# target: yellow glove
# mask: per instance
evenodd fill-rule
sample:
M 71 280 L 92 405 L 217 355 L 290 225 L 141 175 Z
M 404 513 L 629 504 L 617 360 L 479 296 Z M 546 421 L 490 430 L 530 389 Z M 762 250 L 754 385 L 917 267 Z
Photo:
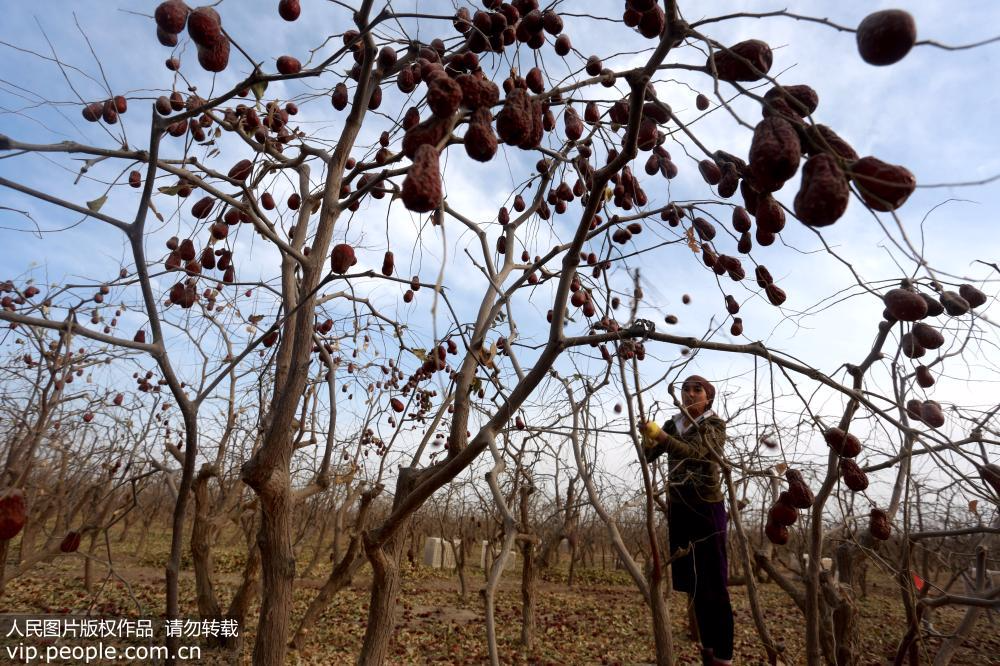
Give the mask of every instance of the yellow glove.
M 655 446 L 657 443 L 657 438 L 662 431 L 658 424 L 654 421 L 650 421 L 645 423 L 642 429 L 643 447 L 649 448 Z

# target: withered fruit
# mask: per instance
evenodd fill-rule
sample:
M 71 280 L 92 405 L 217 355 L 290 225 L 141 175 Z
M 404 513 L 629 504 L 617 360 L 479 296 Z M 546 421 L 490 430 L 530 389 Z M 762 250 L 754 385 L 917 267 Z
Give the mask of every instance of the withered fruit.
M 394 270 L 394 256 L 392 251 L 386 251 L 385 253 L 381 270 L 384 276 L 391 276 Z
M 812 505 L 814 501 L 813 493 L 806 483 L 801 473 L 797 470 L 789 468 L 785 473 L 785 477 L 789 483 L 789 488 L 787 492 L 787 499 L 791 505 L 798 509 L 809 509 Z
M 248 159 L 243 159 L 238 162 L 232 167 L 228 173 L 228 177 L 241 181 L 245 181 L 251 174 L 253 165 L 252 161 Z
M 536 94 L 541 94 L 545 88 L 544 79 L 541 71 L 537 66 L 530 69 L 525 77 L 525 84 L 530 91 Z
M 927 294 L 921 292 L 919 295 L 927 303 L 928 307 L 927 317 L 936 317 L 944 313 L 944 308 L 940 301 Z
M 773 283 L 773 279 L 768 269 L 762 265 L 755 266 L 755 276 L 757 284 L 760 288 L 764 288 L 768 285 Z
M 959 294 L 952 291 L 943 291 L 939 297 L 941 306 L 948 315 L 955 317 L 967 314 L 971 307 L 968 301 Z
M 773 87 L 764 94 L 765 101 L 770 102 L 780 100 L 784 101 L 793 112 L 802 118 L 812 114 L 818 106 L 818 95 L 814 89 L 807 85 L 799 85 Z
M 415 156 L 418 148 L 424 145 L 435 147 L 441 143 L 450 132 L 450 120 L 444 119 L 433 116 L 408 129 L 404 134 L 402 142 L 402 149 L 404 154 L 412 160 Z
M 883 510 L 875 508 L 871 510 L 869 526 L 869 531 L 873 537 L 879 540 L 885 541 L 889 539 L 891 535 L 891 529 L 887 515 Z
M 60 544 L 60 551 L 64 553 L 72 553 L 77 551 L 81 542 L 81 536 L 79 532 L 73 531 L 69 531 Z
M 564 122 L 567 139 L 574 141 L 579 140 L 582 136 L 584 129 L 584 125 L 576 111 L 572 107 L 568 107 L 564 114 Z
M 187 25 L 189 36 L 199 47 L 211 48 L 226 39 L 221 30 L 221 18 L 213 7 L 203 6 L 192 10 L 188 16 Z
M 921 407 L 922 407 L 922 401 L 915 399 L 909 399 L 905 406 L 905 410 L 909 418 L 923 422 Z
M 288 55 L 283 55 L 277 58 L 276 65 L 278 72 L 284 75 L 290 75 L 299 73 L 301 70 L 301 64 L 299 60 L 292 56 Z
M 209 216 L 211 212 L 215 202 L 213 198 L 209 196 L 205 196 L 194 204 L 191 209 L 191 214 L 198 219 L 203 219 Z
M 440 118 L 448 118 L 457 110 L 463 99 L 462 87 L 454 80 L 446 76 L 437 76 L 428 84 L 427 102 L 433 114 Z
M 775 198 L 769 194 L 765 194 L 760 197 L 757 206 L 756 219 L 759 230 L 772 234 L 780 233 L 784 228 L 786 220 L 784 210 Z
M 301 14 L 301 9 L 299 0 L 280 0 L 278 7 L 278 12 L 282 19 L 289 22 L 297 20 Z
M 854 162 L 850 168 L 852 178 L 866 204 L 874 210 L 882 212 L 894 211 L 902 206 L 915 189 L 916 183 L 914 175 L 904 167 L 886 163 L 870 155 Z
M 393 397 L 390 401 L 390 404 L 393 411 L 397 413 L 400 413 L 404 411 L 405 407 L 404 403 L 398 398 Z
M 780 306 L 786 301 L 786 295 L 784 291 L 776 285 L 772 283 L 765 286 L 765 293 L 770 303 L 775 306 Z
M 920 408 L 921 420 L 928 425 L 934 428 L 939 428 L 944 425 L 945 419 L 943 411 L 940 404 L 935 401 L 928 400 L 923 402 Z
M 711 241 L 716 235 L 716 229 L 709 221 L 701 217 L 695 217 L 691 223 L 699 237 L 704 241 Z
M 787 527 L 795 523 L 798 517 L 798 512 L 796 508 L 780 500 L 772 506 L 767 515 L 768 522 Z
M 178 42 L 178 38 L 176 34 L 168 33 L 158 26 L 156 30 L 157 41 L 162 45 L 171 48 L 177 46 Z M 176 59 L 168 59 L 167 63 L 171 61 Z M 168 64 L 168 69 L 171 66 Z
M 710 56 L 706 64 L 706 69 L 710 74 L 714 70 L 720 80 L 732 82 L 737 81 L 743 81 L 750 82 L 759 80 L 768 73 L 773 62 L 773 55 L 771 49 L 765 42 L 758 40 L 748 40 L 733 45 L 726 51 L 717 51 Z
M 902 321 L 916 321 L 927 316 L 927 304 L 919 294 L 910 290 L 901 288 L 895 288 L 884 294 L 883 301 L 888 312 L 896 319 Z
M 839 427 L 828 428 L 824 433 L 824 438 L 827 444 L 839 455 L 844 458 L 855 458 L 861 451 L 862 447 L 859 439 L 852 433 L 846 433 Z
M 708 184 L 713 186 L 718 184 L 722 178 L 722 172 L 720 168 L 714 160 L 705 159 L 700 161 L 698 167 L 703 178 Z
M 934 385 L 935 380 L 930 370 L 927 366 L 921 365 L 915 369 L 915 377 L 918 385 L 924 388 L 929 388 Z
M 563 57 L 569 54 L 572 48 L 572 43 L 570 37 L 565 33 L 561 33 L 556 39 L 553 47 L 556 54 Z M 530 42 L 528 46 L 532 46 Z
M 936 329 L 922 322 L 916 322 L 913 326 L 911 331 L 915 339 L 924 347 L 932 350 L 940 348 L 945 342 L 943 335 Z
M 350 244 L 342 243 L 334 247 L 331 254 L 331 266 L 333 272 L 341 275 L 347 273 L 349 269 L 357 263 L 354 249 Z
M 850 191 L 846 177 L 840 169 L 835 158 L 828 154 L 822 153 L 809 158 L 803 168 L 800 188 L 794 200 L 794 211 L 799 220 L 810 226 L 819 227 L 831 225 L 843 215 L 849 203 Z
M 914 338 L 912 334 L 908 332 L 901 337 L 900 344 L 901 350 L 904 356 L 913 359 L 921 358 L 925 355 L 926 349 Z
M 202 68 L 210 72 L 220 72 L 225 70 L 228 65 L 230 53 L 230 41 L 225 37 L 209 47 L 198 46 L 197 51 L 197 55 L 198 61 Z
M 758 192 L 774 192 L 781 188 L 785 181 L 792 177 L 798 169 L 801 152 L 801 145 L 794 127 L 787 121 L 778 117 L 770 117 L 764 119 L 756 126 L 749 153 L 749 170 L 753 180 L 753 188 Z
M 467 131 L 463 140 L 466 152 L 471 158 L 485 163 L 494 157 L 498 147 L 498 141 L 493 129 L 489 109 L 482 107 L 475 110 L 472 114 Z
M 187 21 L 190 10 L 182 0 L 168 0 L 158 5 L 154 13 L 154 18 L 159 29 L 169 34 L 175 35 L 181 32 L 184 28 Z
M 984 292 L 973 286 L 968 284 L 962 284 L 959 288 L 959 295 L 967 301 L 970 308 L 976 308 L 986 303 L 987 297 Z
M 826 125 L 818 124 L 807 126 L 804 133 L 805 141 L 803 147 L 806 153 L 811 156 L 823 153 L 828 153 L 848 163 L 852 163 L 858 160 L 859 156 L 850 145 Z
M 778 499 L 767 513 L 767 521 L 781 525 L 794 525 L 799 516 L 798 510 L 793 506 L 787 490 L 778 495 Z
M 754 246 L 749 232 L 743 232 L 738 240 L 737 251 L 743 254 L 749 254 Z
M 710 101 L 708 97 L 703 94 L 698 94 L 696 98 L 696 108 L 700 111 L 704 111 L 708 109 L 710 105 Z
M 765 534 L 771 543 L 778 545 L 786 545 L 789 540 L 789 532 L 786 526 L 768 521 L 765 526 Z
M 861 492 L 868 488 L 869 482 L 866 474 L 853 460 L 841 458 L 839 465 L 839 469 L 842 480 L 849 489 L 855 492 Z
M 339 111 L 343 110 L 348 105 L 348 89 L 345 83 L 340 82 L 335 85 L 334 90 L 331 96 L 331 102 L 334 108 Z
M 858 26 L 856 34 L 857 48 L 863 60 L 871 65 L 882 66 L 894 64 L 906 56 L 916 41 L 916 27 L 914 19 L 908 12 L 898 9 L 890 9 L 875 12 L 865 17 Z
M 0 540 L 7 540 L 12 539 L 21 531 L 26 521 L 27 509 L 24 495 L 22 489 L 12 488 L 0 495 Z
M 732 224 L 735 231 L 739 233 L 745 233 L 750 231 L 752 224 L 746 209 L 740 206 L 736 206 L 733 210 L 732 217 Z
M 482 107 L 491 107 L 499 102 L 499 88 L 493 82 L 488 79 L 470 74 L 460 74 L 456 80 L 462 91 L 462 106 L 472 110 Z
M 414 212 L 423 213 L 429 212 L 440 205 L 443 195 L 438 153 L 434 147 L 425 144 L 417 148 L 412 164 L 402 185 L 402 199 L 406 208 Z
M 742 319 L 738 317 L 734 317 L 732 324 L 730 328 L 730 334 L 735 337 L 742 335 L 743 331 L 743 324 Z
M 104 105 L 100 102 L 94 102 L 84 106 L 82 113 L 84 119 L 90 122 L 98 122 L 102 117 Z M 167 112 L 169 115 L 169 107 Z

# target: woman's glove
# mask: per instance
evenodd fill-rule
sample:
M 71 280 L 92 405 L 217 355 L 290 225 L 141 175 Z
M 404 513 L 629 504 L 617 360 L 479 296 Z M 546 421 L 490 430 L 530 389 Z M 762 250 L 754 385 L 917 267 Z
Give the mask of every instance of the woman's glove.
M 645 448 L 650 448 L 656 445 L 658 436 L 662 431 L 658 424 L 654 421 L 649 421 L 644 424 L 642 430 L 642 440 Z

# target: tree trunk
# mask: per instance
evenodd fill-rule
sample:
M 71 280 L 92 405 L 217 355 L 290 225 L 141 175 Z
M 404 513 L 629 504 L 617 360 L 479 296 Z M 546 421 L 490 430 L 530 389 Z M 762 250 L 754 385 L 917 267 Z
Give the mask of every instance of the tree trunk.
M 196 597 L 199 614 L 202 619 L 218 619 L 221 615 L 221 607 L 215 592 L 213 582 L 214 567 L 211 553 L 215 530 L 209 514 L 209 497 L 208 484 L 211 474 L 207 468 L 203 468 L 194 481 L 193 488 L 195 500 L 195 513 L 192 528 L 190 547 L 195 575 Z
M 463 538 L 459 540 L 457 544 L 452 540 L 453 550 L 455 554 L 456 566 L 459 582 L 459 594 L 462 601 L 467 600 L 468 590 L 468 586 L 466 570 L 468 542 L 465 534 L 460 534 Z
M 261 526 L 258 534 L 257 543 L 261 553 L 262 571 L 262 596 L 258 627 L 267 627 L 267 631 L 257 630 L 252 662 L 259 666 L 278 666 L 285 663 L 287 636 L 292 606 L 292 597 L 295 574 L 295 562 L 290 529 L 292 502 L 291 491 L 286 465 L 279 465 L 259 492 L 261 507 Z
M 663 581 L 662 566 L 656 561 L 651 568 L 649 579 L 649 585 L 654 641 L 656 648 L 656 666 L 671 666 L 673 662 L 673 649 L 670 625 L 669 611 L 662 593 Z
M 531 541 L 525 540 L 522 544 L 522 575 L 521 582 L 522 612 L 521 645 L 524 651 L 530 654 L 534 647 L 535 625 L 535 603 L 536 597 L 537 575 L 535 564 L 535 544 Z
M 366 629 L 358 664 L 364 666 L 380 666 L 385 663 L 395 626 L 397 600 L 401 579 L 399 567 L 401 553 L 405 544 L 407 530 L 413 514 L 405 518 L 389 539 L 382 543 L 375 542 L 368 531 L 363 532 L 364 548 L 373 569 L 371 592 Z M 408 467 L 399 469 L 393 506 L 394 511 L 417 483 L 421 470 Z
M 385 663 L 395 626 L 397 598 L 401 582 L 399 566 L 399 556 L 401 549 L 401 540 L 394 536 L 384 547 L 365 541 L 365 550 L 373 570 L 373 576 L 367 626 L 358 663 L 362 666 L 380 666 Z

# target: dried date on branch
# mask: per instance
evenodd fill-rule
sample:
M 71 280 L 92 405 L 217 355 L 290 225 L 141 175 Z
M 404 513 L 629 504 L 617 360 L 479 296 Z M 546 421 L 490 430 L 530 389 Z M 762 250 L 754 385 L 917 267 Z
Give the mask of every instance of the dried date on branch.
M 887 292 L 883 298 L 884 305 L 891 316 L 900 321 L 916 321 L 923 318 L 927 315 L 927 304 L 919 294 L 908 289 L 896 288 Z
M 904 167 L 887 163 L 869 155 L 851 165 L 851 175 L 864 201 L 874 210 L 882 212 L 891 212 L 902 206 L 915 189 L 916 183 L 914 175 Z
M 839 464 L 839 469 L 842 480 L 849 489 L 855 492 L 862 492 L 869 486 L 867 475 L 853 460 L 842 458 Z
M 788 121 L 778 117 L 769 117 L 761 121 L 755 128 L 749 154 L 749 169 L 753 182 L 753 188 L 758 192 L 773 192 L 779 190 L 785 182 L 795 174 L 798 168 L 801 154 L 801 144 L 794 128 Z
M 835 158 L 829 154 L 821 153 L 809 159 L 803 168 L 801 185 L 794 201 L 794 211 L 799 220 L 810 226 L 819 227 L 831 225 L 839 219 L 845 212 L 850 199 L 850 191 L 846 177 L 840 169 Z
M 939 428 L 943 426 L 945 422 L 945 418 L 940 404 L 935 401 L 928 400 L 923 402 L 920 408 L 921 419 L 928 425 L 934 428 Z
M 423 213 L 429 212 L 439 206 L 443 198 L 443 193 L 438 154 L 437 150 L 431 146 L 425 144 L 417 148 L 412 164 L 402 185 L 402 199 L 406 208 L 414 212 Z
M 792 505 L 798 509 L 809 509 L 812 505 L 814 501 L 813 493 L 806 483 L 801 473 L 797 470 L 789 468 L 784 475 L 789 483 L 788 498 Z
M 859 439 L 853 433 L 845 433 L 840 427 L 834 427 L 824 431 L 824 438 L 827 444 L 839 455 L 844 458 L 855 458 L 861 451 L 862 447 Z
M 891 529 L 887 514 L 881 509 L 876 508 L 871 510 L 870 516 L 869 531 L 874 538 L 884 541 L 888 540 L 891 534 Z
M 818 95 L 814 89 L 807 85 L 788 85 L 784 86 L 771 88 L 764 96 L 765 101 L 771 103 L 778 101 L 783 101 L 787 107 L 798 116 L 803 118 L 812 114 L 818 106 Z
M 795 523 L 798 517 L 798 510 L 792 505 L 791 500 L 787 491 L 783 491 L 779 496 L 778 500 L 771 508 L 768 513 L 768 522 L 784 526 L 789 526 Z
M 466 152 L 472 159 L 482 162 L 487 162 L 495 156 L 498 146 L 498 142 L 492 126 L 492 119 L 488 108 L 480 107 L 473 112 L 464 139 L 464 145 Z
M 789 532 L 786 526 L 768 521 L 765 526 L 765 533 L 768 539 L 775 545 L 784 545 L 788 543 L 789 539 Z
M 857 28 L 856 39 L 859 53 L 864 61 L 872 65 L 883 66 L 896 63 L 906 56 L 916 42 L 917 33 L 914 19 L 909 13 L 898 9 L 890 9 L 872 13 L 863 19 Z
M 706 64 L 706 71 L 710 73 L 714 70 L 720 80 L 732 82 L 737 81 L 743 81 L 750 82 L 759 80 L 769 71 L 773 61 L 773 55 L 771 49 L 765 42 L 753 39 L 741 42 L 734 45 L 726 51 L 717 51 L 710 56 Z
M 826 125 L 817 124 L 806 127 L 803 137 L 805 151 L 807 155 L 812 156 L 823 153 L 828 153 L 848 163 L 852 163 L 858 160 L 859 156 L 853 147 Z

